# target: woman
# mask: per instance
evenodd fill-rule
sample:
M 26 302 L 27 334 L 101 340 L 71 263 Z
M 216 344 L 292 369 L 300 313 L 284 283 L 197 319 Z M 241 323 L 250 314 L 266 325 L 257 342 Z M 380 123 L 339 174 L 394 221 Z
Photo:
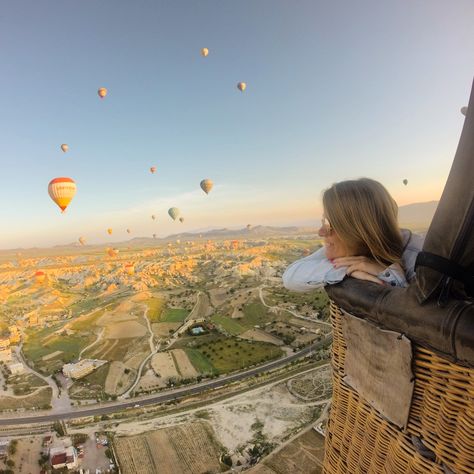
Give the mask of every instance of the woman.
M 416 257 L 423 244 L 423 237 L 412 234 L 409 230 L 399 229 L 397 220 L 398 206 L 383 185 L 371 179 L 363 178 L 358 180 L 352 180 L 336 183 L 324 192 L 323 197 L 324 216 L 318 234 L 324 238 L 324 246 L 316 252 L 291 264 L 283 275 L 284 286 L 290 290 L 302 292 L 309 291 L 323 285 L 338 283 L 348 276 L 381 284 L 405 287 L 415 274 L 414 269 Z

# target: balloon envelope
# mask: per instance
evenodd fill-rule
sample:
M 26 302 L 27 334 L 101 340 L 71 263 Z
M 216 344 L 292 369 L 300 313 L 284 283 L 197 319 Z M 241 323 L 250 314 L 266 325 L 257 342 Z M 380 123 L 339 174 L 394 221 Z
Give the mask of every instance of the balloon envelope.
M 36 281 L 36 282 L 41 283 L 44 281 L 46 276 L 44 272 L 42 271 L 37 271 L 34 276 Z
M 105 97 L 106 96 L 108 92 L 106 88 L 104 88 L 102 87 L 98 89 L 98 94 L 101 99 Z
M 178 208 L 174 207 L 173 207 L 168 210 L 168 213 L 173 220 L 177 220 L 176 219 L 179 215 L 180 214 L 180 210 Z
M 180 217 L 179 220 L 182 224 L 184 221 L 184 217 Z
M 408 180 L 406 179 L 404 179 L 403 182 L 404 185 L 407 185 L 408 184 Z
M 130 229 L 126 229 L 126 231 L 129 235 L 131 232 L 131 230 Z
M 86 241 L 86 239 L 85 238 L 81 236 L 82 237 L 79 237 L 78 241 L 79 241 L 81 245 L 85 245 Z
M 108 228 L 107 231 L 107 232 L 110 236 L 113 232 L 113 229 L 112 228 Z
M 156 171 L 156 167 L 154 166 L 153 166 L 151 168 L 150 166 L 150 171 L 153 175 Z
M 212 190 L 213 184 L 212 180 L 208 179 L 205 179 L 200 182 L 200 186 L 205 193 L 207 194 Z
M 460 111 L 465 117 L 467 114 L 468 107 L 466 106 L 465 106 L 461 108 Z
M 201 54 L 203 57 L 207 57 L 209 53 L 209 52 L 208 48 L 202 48 L 201 50 Z
M 151 215 L 151 217 L 154 221 L 156 218 L 156 216 L 155 215 Z
M 245 90 L 247 86 L 245 82 L 240 82 L 237 84 L 237 88 L 242 92 L 245 91 Z
M 64 212 L 70 203 L 76 193 L 77 189 L 74 180 L 68 177 L 58 177 L 51 180 L 48 186 L 48 192 L 51 198 L 60 208 Z
M 61 145 L 61 149 L 65 154 L 68 151 L 69 147 L 67 144 L 63 144 Z

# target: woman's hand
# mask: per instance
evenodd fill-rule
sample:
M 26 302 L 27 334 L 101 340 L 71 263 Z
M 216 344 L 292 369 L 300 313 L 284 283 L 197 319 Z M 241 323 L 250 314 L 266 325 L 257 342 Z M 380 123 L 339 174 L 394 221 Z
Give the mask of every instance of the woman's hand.
M 382 285 L 385 283 L 377 277 L 385 268 L 385 267 L 374 260 L 364 256 L 351 256 L 349 257 L 340 257 L 333 260 L 334 268 L 339 268 L 345 266 L 347 267 L 346 274 L 354 278 L 369 281 Z

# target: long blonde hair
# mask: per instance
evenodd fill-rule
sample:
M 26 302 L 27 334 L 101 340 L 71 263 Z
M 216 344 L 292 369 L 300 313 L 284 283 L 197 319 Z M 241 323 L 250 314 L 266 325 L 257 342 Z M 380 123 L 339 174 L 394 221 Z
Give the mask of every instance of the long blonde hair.
M 326 217 L 329 221 L 331 226 L 342 241 L 356 247 L 361 255 L 368 256 L 385 265 L 395 263 L 401 263 L 401 257 L 403 250 L 402 236 L 398 224 L 398 207 L 396 203 L 382 184 L 369 178 L 362 178 L 357 180 L 349 180 L 335 183 L 323 193 L 323 204 Z

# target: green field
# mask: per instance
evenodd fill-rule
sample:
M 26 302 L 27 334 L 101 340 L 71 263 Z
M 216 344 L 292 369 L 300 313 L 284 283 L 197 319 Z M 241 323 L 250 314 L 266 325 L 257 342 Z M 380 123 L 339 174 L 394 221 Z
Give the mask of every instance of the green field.
M 234 319 L 219 315 L 215 315 L 211 317 L 212 322 L 218 326 L 221 326 L 225 331 L 231 335 L 238 335 L 246 331 L 247 329 L 234 320 Z
M 185 348 L 185 351 L 196 370 L 202 374 L 211 374 L 218 373 L 217 371 L 207 357 L 204 356 L 199 350 L 191 348 Z
M 37 366 L 42 364 L 47 365 L 49 361 L 42 362 L 41 357 L 56 351 L 62 351 L 61 359 L 64 363 L 69 362 L 77 358 L 82 349 L 92 342 L 94 338 L 94 334 L 84 335 L 79 335 L 51 334 L 59 328 L 56 326 L 51 328 L 46 328 L 35 333 L 31 332 L 27 333 L 27 337 L 23 346 L 23 352 L 26 358 Z
M 262 326 L 267 322 L 271 321 L 276 319 L 274 314 L 269 314 L 268 309 L 259 301 L 257 301 L 252 303 L 246 304 L 243 309 L 244 315 L 243 317 L 238 319 L 238 323 L 248 329 L 250 329 L 257 325 Z
M 184 309 L 178 308 L 166 308 L 162 313 L 160 320 L 160 322 L 181 322 L 185 320 L 189 313 L 189 311 Z
M 94 326 L 96 322 L 104 313 L 106 309 L 99 309 L 87 317 L 83 317 L 79 318 L 75 321 L 70 324 L 71 329 L 78 331 L 90 330 Z M 113 308 L 107 308 L 110 310 Z
M 238 340 L 221 336 L 213 341 L 199 344 L 192 350 L 200 353 L 217 371 L 217 373 L 228 373 L 237 370 L 241 370 L 249 366 L 257 364 L 283 356 L 283 351 L 279 348 L 269 343 L 257 342 L 251 342 L 243 340 Z
M 154 297 L 144 301 L 148 308 L 147 316 L 150 322 L 159 322 L 163 311 L 164 306 L 164 302 L 162 299 Z

